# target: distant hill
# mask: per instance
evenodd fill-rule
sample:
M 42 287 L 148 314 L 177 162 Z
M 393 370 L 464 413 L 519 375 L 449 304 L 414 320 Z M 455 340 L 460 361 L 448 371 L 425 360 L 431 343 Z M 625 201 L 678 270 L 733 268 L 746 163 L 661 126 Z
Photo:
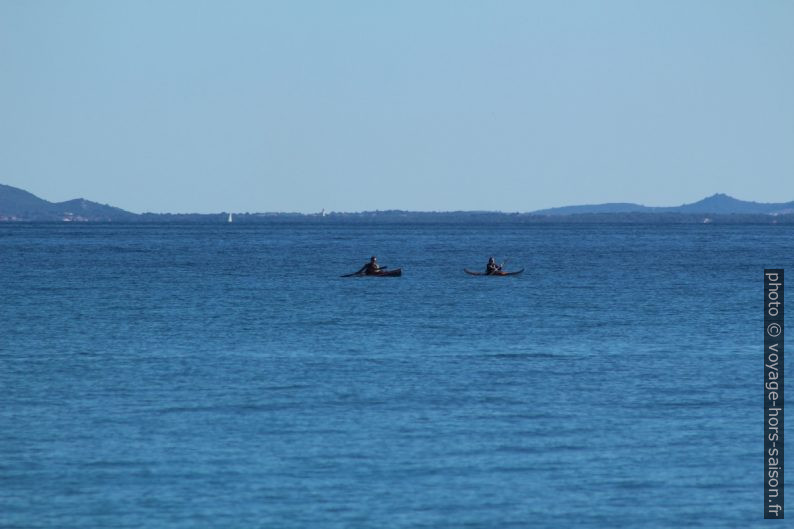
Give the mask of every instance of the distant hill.
M 783 214 L 794 213 L 794 201 L 785 203 L 759 203 L 739 200 L 724 194 L 716 194 L 697 202 L 680 206 L 676 208 L 669 208 L 670 211 L 675 211 L 683 213 L 711 213 L 734 214 Z
M 0 215 L 11 216 L 25 216 L 44 212 L 50 213 L 53 204 L 37 197 L 31 193 L 14 187 L 0 184 Z
M 794 201 L 785 203 L 761 203 L 738 200 L 725 194 L 716 194 L 696 202 L 673 207 L 649 207 L 637 204 L 627 203 L 610 203 L 594 205 L 588 205 L 566 206 L 534 211 L 532 215 L 558 215 L 620 213 L 660 213 L 745 214 L 773 215 L 794 213 Z
M 108 221 L 117 220 L 132 220 L 139 215 L 109 205 L 97 203 L 81 198 L 53 204 L 60 213 L 75 215 L 96 220 L 104 220 Z
M 86 200 L 81 198 L 58 203 L 49 202 L 21 189 L 10 186 L 0 184 L 0 220 L 49 221 L 125 221 L 134 220 L 138 215 L 118 208 Z
M 653 208 L 631 203 L 604 203 L 606 204 L 565 206 L 534 211 L 530 214 L 537 215 L 558 215 L 562 216 L 567 215 L 605 213 L 624 213 L 651 212 Z

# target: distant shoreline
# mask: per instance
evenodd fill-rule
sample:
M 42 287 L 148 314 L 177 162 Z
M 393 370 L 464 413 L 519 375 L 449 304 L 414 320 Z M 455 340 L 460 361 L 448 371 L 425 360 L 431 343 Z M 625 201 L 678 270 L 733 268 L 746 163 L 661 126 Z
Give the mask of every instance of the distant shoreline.
M 444 213 L 400 212 L 365 212 L 361 213 L 333 213 L 322 216 L 315 214 L 235 214 L 232 225 L 228 223 L 228 213 L 214 214 L 141 214 L 134 218 L 118 219 L 95 219 L 75 217 L 60 219 L 29 219 L 0 216 L 0 224 L 103 224 L 126 225 L 183 224 L 208 225 L 227 224 L 231 226 L 263 224 L 360 225 L 373 224 L 381 225 L 414 224 L 488 224 L 497 225 L 512 224 L 648 224 L 661 225 L 684 224 L 724 224 L 794 225 L 794 214 L 775 215 L 759 214 L 706 214 L 662 213 L 608 213 L 556 215 L 539 215 L 528 213 L 470 213 L 466 212 Z
M 454 224 L 470 222 L 487 223 L 612 223 L 673 224 L 794 224 L 794 201 L 785 203 L 759 203 L 739 200 L 724 194 L 716 194 L 693 203 L 672 207 L 651 207 L 630 203 L 616 203 L 570 206 L 520 213 L 492 211 L 463 211 L 429 212 L 396 210 L 352 212 L 288 213 L 246 213 L 224 212 L 207 214 L 191 213 L 146 213 L 138 214 L 105 204 L 96 203 L 82 198 L 56 203 L 42 199 L 25 190 L 0 184 L 0 222 L 29 222 L 196 223 L 208 224 L 229 223 L 319 222 L 334 223 L 443 223 Z

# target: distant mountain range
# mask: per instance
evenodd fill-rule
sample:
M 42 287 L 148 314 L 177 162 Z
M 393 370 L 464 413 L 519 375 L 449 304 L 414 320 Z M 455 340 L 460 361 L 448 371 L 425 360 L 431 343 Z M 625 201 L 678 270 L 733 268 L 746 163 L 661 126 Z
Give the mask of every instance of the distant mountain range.
M 244 223 L 259 222 L 311 220 L 321 218 L 331 221 L 363 222 L 380 221 L 403 222 L 407 221 L 450 222 L 474 220 L 481 222 L 519 221 L 524 222 L 660 222 L 669 223 L 732 222 L 785 223 L 794 225 L 794 201 L 785 203 L 759 203 L 739 200 L 724 194 L 716 194 L 696 202 L 674 207 L 650 207 L 629 203 L 615 203 L 569 206 L 540 210 L 528 213 L 474 212 L 411 212 L 399 210 L 319 214 L 271 213 L 235 214 L 234 221 Z M 96 203 L 82 198 L 57 203 L 49 202 L 21 189 L 0 184 L 0 221 L 29 221 L 129 222 L 228 222 L 227 213 L 207 214 L 136 214 L 109 205 Z
M 630 203 L 610 203 L 595 205 L 581 205 L 560 207 L 535 211 L 531 214 L 538 215 L 562 215 L 608 213 L 670 213 L 715 214 L 744 214 L 777 215 L 794 213 L 794 201 L 783 203 L 761 203 L 738 200 L 725 194 L 718 193 L 694 203 L 671 207 L 651 207 Z
M 81 198 L 57 203 L 49 202 L 21 189 L 10 186 L 0 184 L 0 221 L 6 220 L 49 221 L 116 221 L 135 220 L 137 215 L 118 208 L 89 201 Z

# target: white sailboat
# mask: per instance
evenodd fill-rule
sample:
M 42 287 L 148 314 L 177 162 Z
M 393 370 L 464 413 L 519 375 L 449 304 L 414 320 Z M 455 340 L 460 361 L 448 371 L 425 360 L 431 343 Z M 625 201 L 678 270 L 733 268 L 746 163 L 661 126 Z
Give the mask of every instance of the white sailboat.
M 231 223 L 233 222 L 233 220 L 232 213 L 229 213 L 228 216 L 228 221 L 226 222 Z

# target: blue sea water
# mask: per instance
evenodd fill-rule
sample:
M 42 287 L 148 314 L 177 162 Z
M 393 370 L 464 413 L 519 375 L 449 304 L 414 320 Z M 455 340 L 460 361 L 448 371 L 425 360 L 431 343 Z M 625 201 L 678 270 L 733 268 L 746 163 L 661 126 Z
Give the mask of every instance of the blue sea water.
M 583 527 L 588 528 L 759 527 L 763 524 L 762 268 L 787 266 L 794 254 L 794 232 L 785 226 L 664 225 L 455 225 L 409 224 L 335 225 L 321 223 L 257 225 L 0 225 L 0 526 L 41 528 L 478 528 Z M 401 278 L 339 278 L 358 269 L 374 252 L 383 264 L 404 268 Z M 483 268 L 489 254 L 508 261 L 506 269 L 527 267 L 522 277 L 467 277 L 462 267 Z

